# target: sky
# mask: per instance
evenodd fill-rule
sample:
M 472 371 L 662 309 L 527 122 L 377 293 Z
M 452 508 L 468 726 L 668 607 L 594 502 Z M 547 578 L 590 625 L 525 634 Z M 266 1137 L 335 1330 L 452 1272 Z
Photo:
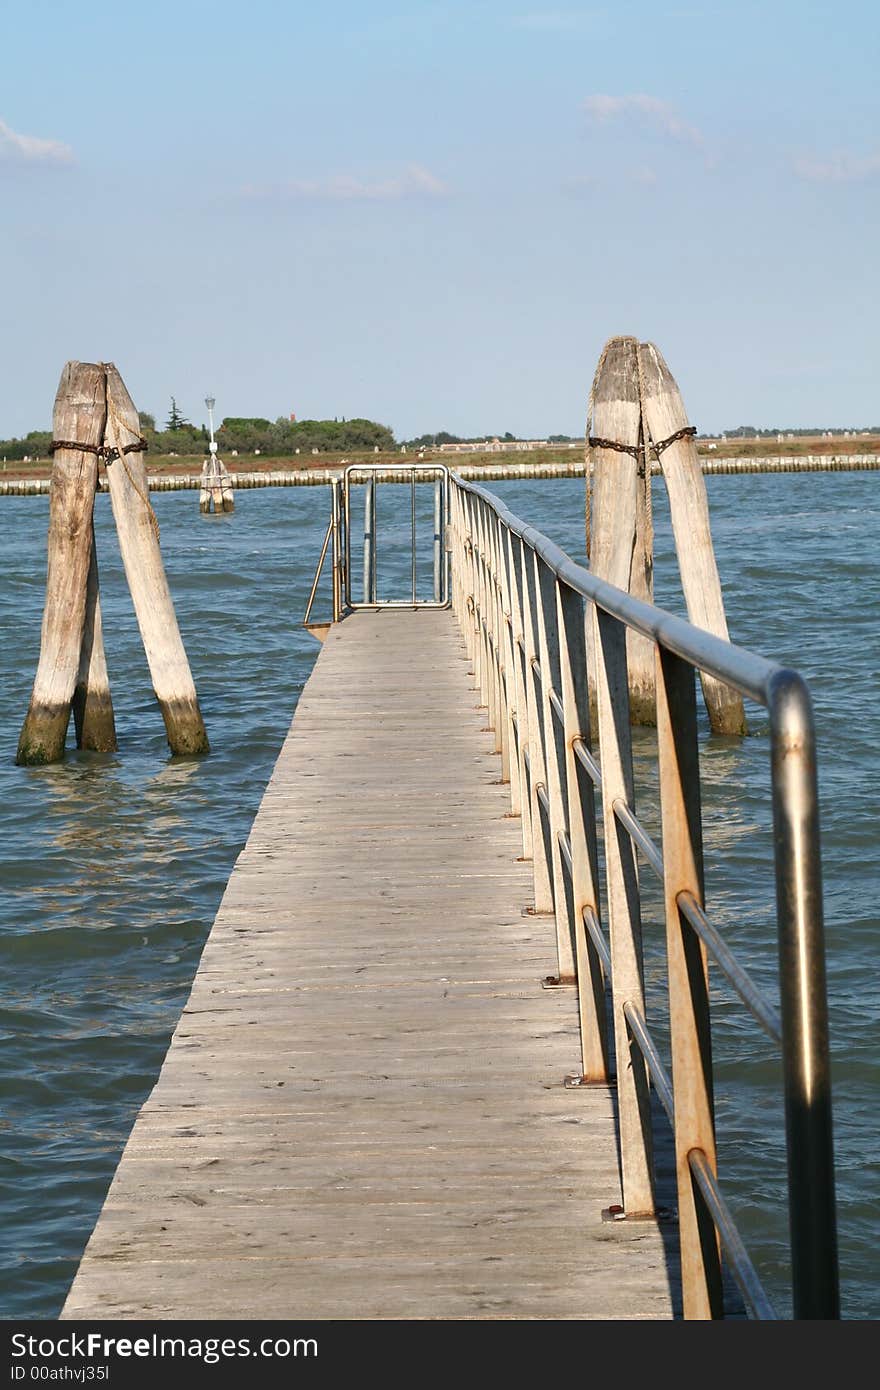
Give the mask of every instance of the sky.
M 875 0 L 721 0 L 540 5 L 526 0 L 364 0 L 115 3 L 0 0 L 0 439 L 49 428 L 59 378 L 66 360 L 115 361 L 137 406 L 165 422 L 172 400 L 195 423 L 206 423 L 205 395 L 216 397 L 215 416 L 367 417 L 389 426 L 399 440 L 445 429 L 458 435 L 583 436 L 591 378 L 607 338 L 626 333 L 656 343 L 681 388 L 690 421 L 707 434 L 749 423 L 763 429 L 880 425 L 877 273 L 880 200 L 880 7 Z

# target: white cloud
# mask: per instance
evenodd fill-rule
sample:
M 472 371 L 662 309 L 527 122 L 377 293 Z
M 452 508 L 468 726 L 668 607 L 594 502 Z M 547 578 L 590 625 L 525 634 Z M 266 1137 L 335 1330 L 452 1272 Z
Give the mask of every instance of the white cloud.
M 310 201 L 392 201 L 421 196 L 438 197 L 446 194 L 449 190 L 443 182 L 422 166 L 412 165 L 397 176 L 382 180 L 368 181 L 345 175 L 332 176 L 315 180 L 293 180 L 266 186 L 247 185 L 242 191 L 245 197 L 284 199 Z
M 0 120 L 0 162 L 36 163 L 45 164 L 70 164 L 73 160 L 73 153 L 70 147 L 58 141 L 39 137 L 20 134 L 10 128 L 4 121 Z
M 860 157 L 847 152 L 837 152 L 831 156 L 821 159 L 811 156 L 803 156 L 794 161 L 795 172 L 802 178 L 817 182 L 853 182 L 866 180 L 880 175 L 880 152 L 868 156 Z
M 605 94 L 595 94 L 583 100 L 583 108 L 596 123 L 606 124 L 614 119 L 635 115 L 673 139 L 700 148 L 705 147 L 705 139 L 698 129 L 682 120 L 672 105 L 665 101 L 646 94 L 635 94 L 616 96 Z

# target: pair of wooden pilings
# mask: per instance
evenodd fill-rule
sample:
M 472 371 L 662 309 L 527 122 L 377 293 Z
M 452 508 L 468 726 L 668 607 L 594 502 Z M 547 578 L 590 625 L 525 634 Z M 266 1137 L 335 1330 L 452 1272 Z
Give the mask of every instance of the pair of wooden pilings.
M 114 364 L 69 361 L 64 368 L 56 396 L 53 417 L 53 468 L 50 491 L 47 582 L 39 661 L 30 702 L 19 739 L 16 762 L 28 766 L 62 761 L 72 709 L 78 748 L 103 752 L 116 751 L 117 737 L 103 642 L 94 523 L 99 461 L 104 462 L 123 564 L 170 750 L 178 756 L 208 753 L 209 745 L 189 665 L 182 642 L 160 552 L 158 525 L 150 499 L 138 413 Z
M 201 475 L 199 509 L 202 514 L 230 512 L 234 510 L 234 501 L 232 481 L 228 469 L 216 453 L 216 445 L 212 441 L 209 457 L 204 463 Z
M 720 580 L 712 543 L 706 487 L 695 443 L 695 430 L 689 423 L 679 388 L 657 346 L 626 335 L 609 339 L 599 360 L 591 393 L 587 429 L 587 554 L 592 572 L 648 603 L 653 603 L 653 533 L 651 499 L 651 470 L 657 462 L 668 493 L 675 546 L 688 616 L 693 625 L 729 641 Z M 639 726 L 656 724 L 653 643 L 631 629 L 627 634 L 631 722 Z M 739 735 L 747 732 L 742 696 L 728 686 L 701 671 L 703 696 L 713 733 Z

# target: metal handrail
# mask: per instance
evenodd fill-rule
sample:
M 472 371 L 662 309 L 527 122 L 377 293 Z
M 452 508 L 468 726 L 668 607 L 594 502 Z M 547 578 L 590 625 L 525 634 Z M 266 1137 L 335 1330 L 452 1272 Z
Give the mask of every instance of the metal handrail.
M 559 980 L 577 982 L 585 1079 L 606 1080 L 604 986 L 611 985 L 625 1211 L 637 1216 L 653 1210 L 652 1143 L 645 1129 L 644 1085 L 629 1061 L 636 1046 L 670 1114 L 676 1142 L 680 1240 L 688 1255 L 683 1283 L 685 1317 L 722 1317 L 720 1265 L 722 1248 L 753 1317 L 773 1316 L 717 1186 L 708 979 L 710 956 L 765 1031 L 781 1045 L 785 1099 L 793 1305 L 795 1318 L 838 1318 L 839 1304 L 815 740 L 809 690 L 799 673 L 713 635 L 596 577 L 484 487 L 451 474 L 452 596 L 511 790 L 512 808 L 522 816 L 524 857 L 532 860 L 536 909 L 551 911 L 556 919 Z M 696 671 L 712 676 L 768 709 L 781 1008 L 765 998 L 705 913 L 695 683 Z M 626 630 L 639 633 L 654 645 L 656 660 L 662 847 L 649 836 L 635 815 L 629 718 L 615 704 L 627 698 Z M 664 880 L 673 1089 L 645 1019 L 637 850 Z M 609 921 L 608 943 L 600 923 L 594 785 L 601 792 Z M 590 695 L 598 705 L 599 757 L 592 754 Z M 706 1218 L 716 1227 L 717 1253 L 705 1236 Z
M 612 803 L 612 809 L 616 818 L 625 828 L 635 844 L 661 880 L 665 877 L 662 852 L 633 813 L 625 801 L 619 798 Z

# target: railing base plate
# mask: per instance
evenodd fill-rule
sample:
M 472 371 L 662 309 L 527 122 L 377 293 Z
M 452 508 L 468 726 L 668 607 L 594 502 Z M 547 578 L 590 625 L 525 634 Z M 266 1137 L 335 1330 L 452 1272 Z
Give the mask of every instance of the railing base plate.
M 615 1222 L 626 1221 L 631 1223 L 646 1222 L 658 1223 L 675 1221 L 675 1214 L 667 1208 L 659 1207 L 652 1213 L 642 1213 L 628 1214 L 622 1206 L 615 1204 L 602 1210 L 601 1215 L 602 1222 Z

